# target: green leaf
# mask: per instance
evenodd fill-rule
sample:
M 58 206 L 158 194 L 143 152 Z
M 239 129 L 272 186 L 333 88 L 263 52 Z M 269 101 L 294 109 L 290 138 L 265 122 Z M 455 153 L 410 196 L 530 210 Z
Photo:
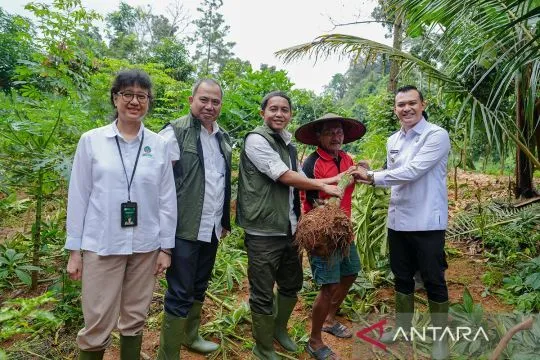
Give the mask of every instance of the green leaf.
M 18 266 L 17 269 L 25 270 L 30 271 L 39 271 L 43 270 L 39 267 L 32 265 L 20 265 L 22 266 Z
M 535 290 L 540 290 L 540 273 L 533 273 L 535 274 L 530 274 L 530 275 L 526 277 L 525 284 L 526 285 L 534 289 Z
M 16 254 L 16 251 L 13 249 L 7 249 L 4 254 L 7 259 L 8 259 L 11 263 Z
M 15 272 L 20 280 L 25 284 L 29 286 L 30 286 L 32 282 L 31 277 L 27 272 L 17 269 L 15 269 Z
M 463 302 L 464 308 L 467 313 L 472 313 L 473 309 L 474 303 L 473 299 L 468 289 L 465 287 L 463 294 Z

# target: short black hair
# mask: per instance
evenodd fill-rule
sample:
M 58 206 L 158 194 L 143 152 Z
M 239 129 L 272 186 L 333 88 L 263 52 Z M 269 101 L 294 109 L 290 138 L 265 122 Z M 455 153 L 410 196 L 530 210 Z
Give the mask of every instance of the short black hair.
M 395 95 L 399 94 L 397 93 L 402 93 L 414 90 L 418 92 L 420 99 L 423 103 L 424 99 L 422 92 L 415 86 L 413 85 L 406 85 L 401 87 L 396 90 Z
M 265 95 L 261 103 L 261 110 L 265 110 L 266 107 L 269 100 L 274 97 L 281 97 L 287 100 L 291 109 L 293 108 L 291 99 L 290 98 L 285 92 L 281 91 L 272 91 Z
M 142 70 L 138 69 L 125 69 L 119 71 L 116 76 L 110 89 L 110 100 L 112 105 L 114 106 L 114 95 L 123 89 L 127 87 L 136 85 L 148 91 L 149 99 L 149 106 L 151 106 L 153 100 L 152 87 L 152 83 L 150 78 L 148 74 Z M 112 119 L 116 119 L 118 116 L 118 112 L 116 109 Z
M 215 79 L 209 78 L 200 78 L 194 85 L 192 91 L 192 96 L 196 96 L 195 95 L 198 89 L 201 84 L 206 83 L 204 84 L 216 85 L 219 87 L 221 95 L 221 98 L 223 98 L 223 90 L 221 86 Z
M 415 91 L 419 94 L 419 97 L 422 102 L 424 102 L 424 97 L 422 93 L 416 86 L 412 85 L 406 85 L 401 87 L 396 90 L 395 95 L 396 95 L 399 93 L 403 93 L 414 90 Z M 427 119 L 428 121 L 428 115 L 426 111 L 422 111 L 422 114 L 426 121 Z

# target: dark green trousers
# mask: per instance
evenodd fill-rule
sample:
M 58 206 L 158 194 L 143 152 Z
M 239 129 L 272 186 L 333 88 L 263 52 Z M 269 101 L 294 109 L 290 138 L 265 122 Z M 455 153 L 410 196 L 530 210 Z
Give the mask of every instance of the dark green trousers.
M 273 300 L 274 296 L 273 292 L 274 284 L 277 283 L 279 293 L 284 296 L 296 299 L 297 293 L 302 289 L 303 275 L 301 261 L 301 256 L 299 256 L 297 247 L 292 245 L 293 240 L 292 236 L 265 236 L 253 235 L 245 233 L 245 244 L 247 248 L 248 260 L 248 276 L 250 287 L 250 303 L 251 311 L 259 314 L 268 315 L 272 315 Z

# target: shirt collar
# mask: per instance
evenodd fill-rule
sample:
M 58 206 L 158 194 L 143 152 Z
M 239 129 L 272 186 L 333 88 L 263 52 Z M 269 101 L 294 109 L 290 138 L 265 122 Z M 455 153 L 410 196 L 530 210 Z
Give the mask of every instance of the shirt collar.
M 287 146 L 291 142 L 292 138 L 292 134 L 289 132 L 285 130 L 281 130 L 281 131 L 277 133 L 281 136 Z
M 117 127 L 117 119 L 116 119 L 106 128 L 105 132 L 105 136 L 108 137 L 113 137 L 117 136 L 125 140 L 120 132 Z M 141 138 L 142 134 L 144 130 L 144 125 L 142 121 L 141 124 L 138 134 L 136 136 L 139 141 Z
M 205 133 L 205 135 L 215 135 L 220 129 L 216 121 L 212 122 L 212 132 L 210 133 L 208 133 L 207 129 L 203 127 L 201 122 L 201 129 L 200 131 Z
M 333 155 L 330 154 L 321 147 L 319 145 L 316 150 L 320 157 L 324 159 L 325 160 L 332 161 L 335 159 Z M 338 155 L 339 158 L 343 158 L 344 151 L 343 150 L 339 150 Z
M 269 131 L 273 132 L 274 134 L 278 134 L 282 139 L 285 143 L 286 145 L 290 145 L 288 144 L 291 143 L 292 138 L 292 134 L 284 129 L 277 132 L 272 129 L 265 123 L 262 125 L 269 129 Z
M 427 122 L 423 116 L 422 119 L 409 130 L 410 132 L 411 130 L 418 134 L 422 134 L 422 133 L 425 129 L 427 126 Z M 400 130 L 401 134 L 405 135 L 405 133 L 402 127 Z

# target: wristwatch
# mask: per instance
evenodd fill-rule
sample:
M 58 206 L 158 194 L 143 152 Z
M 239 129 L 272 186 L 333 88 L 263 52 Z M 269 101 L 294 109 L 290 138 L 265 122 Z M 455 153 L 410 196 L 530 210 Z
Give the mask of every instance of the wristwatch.
M 374 184 L 374 171 L 369 170 L 366 172 L 368 181 L 372 184 Z

